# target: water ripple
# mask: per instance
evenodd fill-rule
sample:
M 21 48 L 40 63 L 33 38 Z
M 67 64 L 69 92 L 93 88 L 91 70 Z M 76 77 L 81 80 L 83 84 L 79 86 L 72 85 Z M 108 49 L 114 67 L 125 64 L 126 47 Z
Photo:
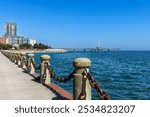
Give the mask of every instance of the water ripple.
M 96 80 L 99 82 L 102 89 L 108 92 L 112 99 L 116 100 L 117 99 L 132 99 L 136 100 L 145 99 L 150 99 L 150 52 L 146 51 L 121 51 L 119 52 L 71 52 L 63 54 L 49 54 L 51 57 L 51 64 L 55 72 L 61 76 L 67 76 L 74 69 L 72 63 L 72 62 L 75 58 L 82 57 L 86 57 L 90 59 L 92 62 L 92 66 L 91 64 L 90 70 Z M 58 83 L 58 86 L 59 85 L 67 90 L 72 93 L 72 81 L 67 82 L 69 83 Z M 41 53 L 37 53 L 36 52 L 35 57 L 37 63 L 35 64 L 40 64 L 40 59 Z M 97 93 L 93 88 L 92 90 L 92 99 L 98 99 L 97 94 Z M 52 81 L 56 83 L 58 82 Z

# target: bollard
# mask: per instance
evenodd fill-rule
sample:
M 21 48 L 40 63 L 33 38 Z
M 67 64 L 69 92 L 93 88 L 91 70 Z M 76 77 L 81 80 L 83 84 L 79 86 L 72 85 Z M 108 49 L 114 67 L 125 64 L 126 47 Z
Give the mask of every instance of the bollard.
M 50 65 L 50 56 L 49 55 L 42 55 L 40 58 L 41 58 L 41 65 L 40 66 L 41 66 L 41 70 L 40 70 L 40 79 L 42 84 L 50 84 L 51 83 L 51 78 L 50 78 L 49 70 L 45 68 L 45 65 L 44 64 L 45 64 L 45 62 L 48 62 L 48 65 Z M 46 72 L 46 74 L 44 72 Z M 46 71 L 45 70 L 46 69 Z M 44 76 L 45 75 L 45 76 Z
M 21 53 L 22 52 L 18 53 L 18 65 L 20 68 L 21 64 Z
M 14 62 L 14 52 L 12 52 L 11 57 L 11 61 Z
M 14 55 L 14 62 L 16 65 L 17 61 L 17 52 L 15 52 Z
M 12 62 L 16 61 L 15 60 L 14 57 L 15 53 L 13 51 L 12 56 Z
M 73 99 L 76 100 L 91 100 L 91 85 L 89 83 L 89 79 L 88 81 L 87 77 L 83 77 L 82 72 L 83 74 L 83 70 L 86 68 L 87 69 L 90 67 L 91 63 L 91 61 L 89 59 L 85 58 L 78 58 L 73 61 L 73 65 L 75 68 L 75 72 L 73 76 L 74 77 L 73 82 Z
M 30 74 L 34 74 L 35 73 L 35 69 L 33 63 L 31 61 L 35 62 L 34 61 L 34 54 L 30 54 L 32 53 L 28 54 L 28 71 Z
M 25 69 L 26 69 L 26 53 L 25 52 L 21 52 L 21 67 Z
M 19 54 L 21 53 L 17 52 L 16 53 L 15 55 L 16 59 L 15 63 L 18 64 L 19 60 Z

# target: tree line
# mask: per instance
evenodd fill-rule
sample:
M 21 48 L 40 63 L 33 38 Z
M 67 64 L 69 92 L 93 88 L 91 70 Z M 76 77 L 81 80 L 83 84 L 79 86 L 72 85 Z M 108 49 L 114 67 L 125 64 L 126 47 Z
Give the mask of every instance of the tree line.
M 11 49 L 12 47 L 12 45 L 8 44 L 1 44 L 0 42 L 0 49 L 7 50 Z
M 21 44 L 20 43 L 19 47 L 14 47 L 16 46 L 12 47 L 14 46 L 7 44 L 1 44 L 0 42 L 0 49 L 8 50 L 13 48 L 16 49 L 47 49 L 51 48 L 51 47 L 42 43 L 35 43 L 33 47 L 32 45 L 27 43 Z

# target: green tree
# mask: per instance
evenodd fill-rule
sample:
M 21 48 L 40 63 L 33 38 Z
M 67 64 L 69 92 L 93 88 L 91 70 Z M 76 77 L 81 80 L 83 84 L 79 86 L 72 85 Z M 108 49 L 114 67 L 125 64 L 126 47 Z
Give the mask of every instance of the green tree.
M 8 44 L 1 44 L 0 42 L 0 49 L 7 50 L 11 49 L 12 47 L 12 45 Z
M 35 43 L 33 47 L 35 49 L 48 49 L 49 47 L 49 46 L 42 43 L 37 44 L 39 43 Z
M 33 48 L 31 44 L 25 43 L 23 44 L 21 44 L 19 45 L 20 49 L 32 49 Z
M 37 43 L 35 43 L 33 47 L 35 49 L 39 49 L 39 44 Z

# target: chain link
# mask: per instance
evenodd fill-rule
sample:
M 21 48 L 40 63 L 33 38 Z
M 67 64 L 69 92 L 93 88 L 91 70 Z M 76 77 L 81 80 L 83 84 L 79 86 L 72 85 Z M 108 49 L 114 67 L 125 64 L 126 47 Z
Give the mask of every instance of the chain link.
M 97 92 L 100 99 L 103 100 L 109 100 L 110 98 L 108 94 L 100 88 L 99 84 L 92 76 L 88 69 L 84 69 L 82 75 L 84 76 L 82 77 L 87 77 L 92 88 L 96 89 Z M 59 82 L 63 82 L 64 83 L 72 79 L 73 77 L 74 71 L 67 76 L 68 77 L 62 78 L 61 78 L 54 73 L 52 69 L 50 64 L 47 62 L 45 62 L 44 65 L 44 73 L 42 77 L 43 77 L 44 80 L 46 77 L 46 69 L 50 70 L 49 71 L 49 73 L 51 77 L 52 78 Z M 35 69 L 38 68 L 36 69 L 40 69 L 40 65 L 39 67 L 36 67 L 34 62 L 32 58 L 31 61 L 31 62 Z
M 22 60 L 23 59 L 22 63 L 23 61 L 22 65 L 23 65 L 23 62 L 25 66 L 28 67 L 27 63 L 26 62 L 26 58 L 23 56 Z M 24 66 L 22 66 L 22 67 L 23 67 Z
M 19 61 L 21 61 L 21 57 L 22 56 L 18 55 Z
M 31 62 L 34 68 L 34 69 L 39 70 L 40 70 L 41 66 L 39 65 L 40 66 L 36 66 L 34 61 L 32 60 L 34 59 L 30 59 Z
M 109 100 L 110 98 L 108 94 L 100 88 L 99 84 L 92 76 L 88 69 L 84 69 L 83 74 L 83 75 L 87 76 L 87 77 L 92 88 L 96 89 L 97 92 L 100 99 L 103 100 Z
M 45 68 L 47 68 L 48 69 L 52 79 L 53 77 L 56 81 L 65 83 L 66 82 L 72 79 L 73 77 L 74 72 L 73 72 L 70 74 L 65 78 L 61 78 L 55 74 L 51 68 L 50 64 L 47 62 L 44 63 Z

